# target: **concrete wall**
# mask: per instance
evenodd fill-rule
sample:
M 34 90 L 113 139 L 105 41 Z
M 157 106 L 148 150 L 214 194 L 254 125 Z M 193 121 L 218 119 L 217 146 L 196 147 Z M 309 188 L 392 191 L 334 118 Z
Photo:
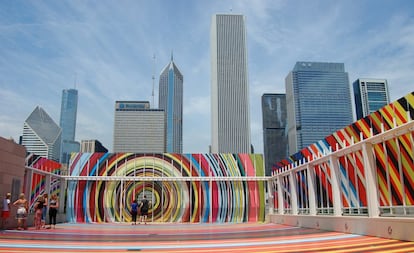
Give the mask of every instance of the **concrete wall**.
M 8 192 L 12 193 L 11 201 L 13 202 L 17 199 L 19 194 L 23 191 L 25 168 L 25 164 L 26 150 L 24 146 L 17 144 L 13 141 L 0 137 L 0 190 L 1 206 L 5 196 Z M 15 215 L 16 211 L 13 206 L 11 212 L 11 217 L 9 218 L 8 227 L 15 227 L 17 223 L 15 219 Z
M 384 217 L 374 218 L 350 216 L 343 216 L 339 217 L 329 216 L 292 215 L 291 215 L 269 214 L 268 220 L 273 223 L 283 224 L 293 226 L 311 228 L 348 233 L 365 235 L 409 241 L 414 241 L 414 218 L 392 217 Z

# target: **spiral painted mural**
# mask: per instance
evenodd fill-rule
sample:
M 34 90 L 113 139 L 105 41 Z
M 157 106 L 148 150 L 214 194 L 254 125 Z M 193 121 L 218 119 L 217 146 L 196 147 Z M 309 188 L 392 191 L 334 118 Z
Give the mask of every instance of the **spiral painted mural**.
M 66 209 L 68 220 L 72 222 L 121 222 L 131 220 L 130 207 L 134 199 L 141 200 L 144 194 L 151 202 L 151 207 L 149 211 L 149 219 L 155 222 L 251 222 L 264 221 L 265 207 L 265 190 L 263 181 L 248 180 L 249 177 L 264 177 L 263 156 L 258 154 L 146 154 L 124 153 L 73 153 L 71 159 L 67 190 L 67 205 Z
M 322 156 L 326 152 L 338 150 L 351 145 L 375 135 L 404 124 L 414 119 L 414 91 L 394 102 L 340 130 L 322 140 L 275 164 L 272 170 L 279 171 L 285 168 L 304 161 L 308 162 Z M 414 206 L 414 135 L 410 133 L 373 145 L 376 166 L 377 182 L 379 193 L 379 202 L 381 207 L 400 206 Z M 367 203 L 366 185 L 362 151 L 356 151 L 338 158 L 338 162 L 340 174 L 341 200 L 343 208 L 366 207 Z M 332 193 L 331 164 L 327 162 L 314 168 L 316 188 L 316 196 L 318 207 L 332 207 Z M 301 171 L 296 174 L 298 192 L 305 192 L 301 195 L 304 199 L 298 202 L 299 208 L 306 208 L 309 204 L 306 194 L 307 186 L 306 171 Z M 290 206 L 288 183 L 282 183 L 282 190 L 286 194 L 285 201 L 286 208 Z M 279 203 L 275 202 L 276 208 Z

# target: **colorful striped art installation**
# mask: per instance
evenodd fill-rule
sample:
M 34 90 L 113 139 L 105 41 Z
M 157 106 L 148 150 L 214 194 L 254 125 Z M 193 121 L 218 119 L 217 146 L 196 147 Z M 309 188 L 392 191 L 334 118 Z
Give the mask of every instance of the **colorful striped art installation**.
M 56 175 L 61 175 L 61 164 L 52 160 L 38 156 L 40 155 L 29 154 L 26 158 L 26 165 L 42 172 L 50 173 Z M 46 178 L 44 174 L 38 173 L 32 173 L 31 180 L 25 179 L 24 182 L 31 182 L 30 199 L 29 197 L 30 205 L 29 203 L 30 210 L 33 210 L 33 206 L 36 201 L 38 196 L 43 195 L 46 191 Z M 50 184 L 50 194 L 57 194 L 59 197 L 60 191 L 60 182 L 59 177 L 52 177 Z M 29 174 L 24 174 L 26 178 Z M 25 185 L 23 189 L 27 189 Z
M 275 164 L 273 170 L 276 172 L 294 166 L 299 163 L 308 162 L 320 157 L 327 152 L 333 152 L 357 143 L 368 138 L 405 124 L 414 119 L 414 92 L 413 92 L 371 114 L 336 132 L 322 140 Z M 373 144 L 380 208 L 404 206 L 414 206 L 414 200 L 414 140 L 413 132 Z M 338 157 L 339 163 L 342 208 L 363 208 L 367 206 L 367 200 L 364 164 L 362 151 L 360 150 Z M 332 207 L 332 191 L 331 164 L 327 162 L 314 168 L 316 195 L 318 207 Z M 309 203 L 306 194 L 307 190 L 306 171 L 299 171 L 296 176 L 298 191 L 300 199 L 298 202 L 299 208 L 307 208 Z M 289 193 L 289 182 L 283 182 L 284 192 Z M 289 208 L 290 202 L 288 194 L 285 195 L 285 207 Z M 279 203 L 275 202 L 276 209 Z
M 71 159 L 67 187 L 67 202 L 66 211 L 69 222 L 122 222 L 131 220 L 131 204 L 134 199 L 141 200 L 144 194 L 151 202 L 149 213 L 149 220 L 156 222 L 188 222 L 192 223 L 253 222 L 264 221 L 265 209 L 265 189 L 263 180 L 247 180 L 251 177 L 264 177 L 264 171 L 263 158 L 261 154 L 146 154 L 124 153 L 73 153 Z

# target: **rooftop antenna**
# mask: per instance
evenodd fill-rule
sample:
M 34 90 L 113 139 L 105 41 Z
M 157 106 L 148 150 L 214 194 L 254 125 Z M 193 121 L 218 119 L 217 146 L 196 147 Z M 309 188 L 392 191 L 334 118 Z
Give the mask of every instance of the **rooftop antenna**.
M 155 63 L 156 57 L 154 53 L 153 55 L 153 67 L 152 82 L 152 105 L 154 109 L 155 107 L 155 97 L 154 93 L 155 85 Z
M 74 86 L 74 89 L 76 89 L 77 81 L 77 73 L 75 72 Z

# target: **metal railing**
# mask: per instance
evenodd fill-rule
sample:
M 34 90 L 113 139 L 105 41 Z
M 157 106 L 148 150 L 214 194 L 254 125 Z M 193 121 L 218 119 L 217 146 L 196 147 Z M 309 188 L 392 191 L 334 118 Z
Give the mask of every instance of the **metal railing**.
M 414 200 L 410 189 L 414 188 L 413 166 L 414 162 L 414 121 L 410 120 L 406 123 L 386 131 L 381 127 L 383 131 L 375 135 L 371 134 L 369 138 L 364 139 L 361 133 L 359 142 L 355 143 L 352 139 L 349 145 L 335 151 L 327 150 L 312 157 L 275 171 L 269 183 L 270 195 L 274 197 L 273 202 L 273 211 L 279 214 L 308 215 L 359 216 L 377 217 L 384 216 L 414 216 Z

